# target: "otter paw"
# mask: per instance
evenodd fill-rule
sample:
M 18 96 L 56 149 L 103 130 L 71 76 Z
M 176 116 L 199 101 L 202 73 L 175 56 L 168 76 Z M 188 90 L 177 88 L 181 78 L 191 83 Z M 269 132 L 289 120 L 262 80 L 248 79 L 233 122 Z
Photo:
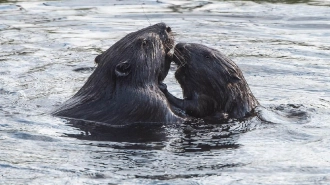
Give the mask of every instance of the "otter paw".
M 168 92 L 167 91 L 167 85 L 163 83 L 159 83 L 158 87 L 159 87 L 160 90 L 164 93 Z
M 221 112 L 217 112 L 214 116 L 215 118 L 220 119 L 228 119 L 229 115 L 227 113 Z

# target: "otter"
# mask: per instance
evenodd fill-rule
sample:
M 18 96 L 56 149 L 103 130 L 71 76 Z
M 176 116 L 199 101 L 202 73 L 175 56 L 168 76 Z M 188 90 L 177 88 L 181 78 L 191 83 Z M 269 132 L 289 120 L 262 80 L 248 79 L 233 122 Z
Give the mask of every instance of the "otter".
M 175 51 L 173 56 L 173 60 L 178 66 L 178 67 L 175 73 L 175 77 L 183 90 L 184 99 L 177 98 L 168 92 L 165 84 L 160 84 L 160 87 L 172 105 L 185 111 L 188 115 L 199 118 L 212 117 L 224 119 L 233 118 L 239 119 L 250 115 L 253 111 L 255 107 L 259 105 L 257 100 L 252 93 L 244 77 L 242 72 L 233 61 L 217 50 L 200 44 L 190 43 L 180 43 L 175 46 Z
M 170 67 L 171 60 L 169 60 L 168 53 L 174 46 L 174 38 L 172 34 L 171 28 L 164 23 L 159 23 L 134 32 L 130 33 L 114 44 L 107 50 L 95 58 L 95 62 L 97 66 L 86 82 L 76 94 L 53 112 L 54 116 L 102 123 L 112 126 L 122 126 L 129 125 L 133 123 L 174 123 L 181 122 L 183 119 L 175 115 L 171 109 L 168 101 L 165 96 L 159 88 L 159 84 L 163 81 L 167 74 Z

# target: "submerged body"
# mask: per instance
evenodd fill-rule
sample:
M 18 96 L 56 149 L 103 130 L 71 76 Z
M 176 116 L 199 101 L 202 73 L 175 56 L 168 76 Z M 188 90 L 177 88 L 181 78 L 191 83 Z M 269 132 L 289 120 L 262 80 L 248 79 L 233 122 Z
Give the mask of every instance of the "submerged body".
M 167 27 L 163 22 L 129 34 L 117 42 L 106 51 L 94 59 L 98 65 L 81 89 L 71 98 L 60 107 L 53 114 L 57 116 L 104 123 L 112 125 L 125 125 L 138 122 L 146 122 L 169 123 L 181 121 L 182 119 L 177 116 L 173 113 L 165 96 L 157 86 L 166 76 L 168 72 L 170 60 L 166 60 L 168 51 L 172 48 L 174 42 L 170 27 Z
M 162 89 L 171 104 L 185 111 L 188 115 L 200 118 L 208 117 L 227 118 L 242 118 L 250 115 L 254 108 L 259 105 L 257 100 L 252 93 L 241 71 L 234 62 L 220 52 L 216 50 L 200 44 L 190 44 L 180 43 L 176 45 L 173 60 L 178 66 L 175 76 L 182 88 L 184 99 L 179 99 L 170 94 L 164 87 Z

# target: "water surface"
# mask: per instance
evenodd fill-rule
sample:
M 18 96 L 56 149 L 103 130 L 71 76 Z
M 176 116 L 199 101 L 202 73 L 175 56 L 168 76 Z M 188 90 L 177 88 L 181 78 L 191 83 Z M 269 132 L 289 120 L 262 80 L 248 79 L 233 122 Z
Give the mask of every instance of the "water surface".
M 0 129 L 0 184 L 268 184 L 330 184 L 330 83 L 329 66 L 330 54 L 330 1 L 310 1 L 306 0 L 268 1 L 189 1 L 185 0 L 177 1 L 165 0 L 151 1 L 86 1 L 71 0 L 65 1 L 1 1 L 0 2 Z M 262 120 L 256 117 L 242 122 L 233 121 L 224 125 L 203 125 L 197 124 L 166 127 L 159 129 L 129 131 L 111 130 L 107 133 L 102 133 L 102 129 L 94 130 L 83 125 L 50 116 L 49 112 L 73 95 L 84 83 L 95 67 L 94 58 L 128 33 L 159 22 L 164 22 L 171 26 L 177 42 L 196 42 L 216 48 L 232 58 L 241 68 L 252 91 L 264 108 L 259 109 Z M 169 90 L 178 97 L 182 96 L 180 88 L 174 78 L 174 65 L 166 80 Z

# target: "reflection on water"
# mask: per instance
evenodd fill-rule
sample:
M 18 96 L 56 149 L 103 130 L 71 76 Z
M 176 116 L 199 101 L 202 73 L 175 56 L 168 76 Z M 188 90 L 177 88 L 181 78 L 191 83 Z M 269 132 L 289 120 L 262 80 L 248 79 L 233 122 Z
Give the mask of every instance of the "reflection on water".
M 250 120 L 246 120 L 242 122 L 233 121 L 228 123 L 220 124 L 192 123 L 187 123 L 179 125 L 156 126 L 151 124 L 140 123 L 135 125 L 128 126 L 120 128 L 110 127 L 103 125 L 98 125 L 97 123 L 74 120 L 69 120 L 68 125 L 78 128 L 82 132 L 73 134 L 64 134 L 67 136 L 83 140 L 100 141 L 123 142 L 141 143 L 141 145 L 133 145 L 142 147 L 134 149 L 145 149 L 145 142 L 162 142 L 175 141 L 171 144 L 172 150 L 179 152 L 187 152 L 208 151 L 218 149 L 238 148 L 237 140 L 240 134 L 257 128 L 255 118 L 251 118 Z M 127 149 L 133 149 L 129 145 Z M 160 147 L 157 146 L 155 149 Z M 172 140 L 173 138 L 177 139 Z
M 105 141 L 128 142 L 145 142 L 160 141 L 165 140 L 166 135 L 164 130 L 166 130 L 161 126 L 155 126 L 151 124 L 139 125 L 134 125 L 123 127 L 109 127 L 105 125 L 98 125 L 97 123 L 82 121 L 74 120 L 70 120 L 68 125 L 75 127 L 82 131 L 80 134 L 66 134 L 67 136 L 72 137 L 79 139 L 86 140 Z
M 0 5 L 0 167 L 1 174 L 0 184 L 220 184 L 293 184 L 330 184 L 330 165 L 328 157 L 330 151 L 329 134 L 330 107 L 329 66 L 330 53 L 329 26 L 330 14 L 328 1 L 173 1 L 169 0 L 157 1 L 76 1 L 2 1 Z M 110 128 L 92 123 L 51 117 L 48 113 L 73 95 L 84 83 L 95 67 L 94 58 L 128 33 L 162 21 L 166 22 L 175 33 L 177 42 L 192 42 L 201 43 L 215 48 L 230 56 L 242 70 L 251 89 L 262 105 L 256 110 L 257 116 L 244 121 L 232 120 L 227 123 L 193 123 L 171 126 L 155 126 L 137 125 L 127 128 Z M 182 96 L 181 90 L 174 77 L 175 66 L 173 65 L 166 81 L 169 90 L 178 97 Z

